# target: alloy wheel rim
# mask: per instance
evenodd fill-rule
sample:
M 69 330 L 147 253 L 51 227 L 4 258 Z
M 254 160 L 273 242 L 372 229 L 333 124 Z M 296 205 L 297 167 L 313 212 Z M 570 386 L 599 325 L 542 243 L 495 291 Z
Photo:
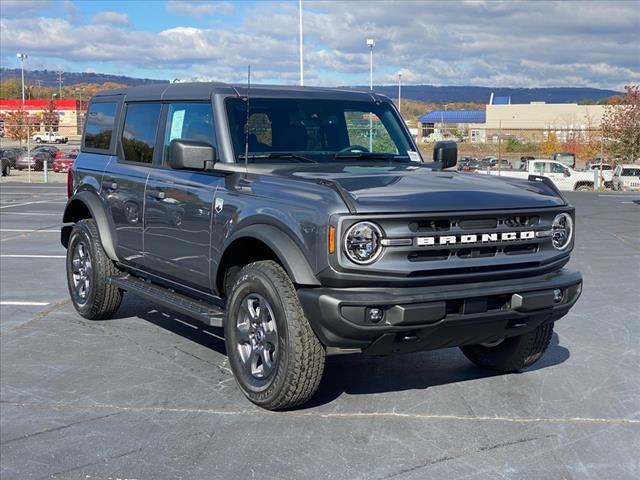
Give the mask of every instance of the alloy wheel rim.
M 87 246 L 83 241 L 79 241 L 74 248 L 72 256 L 72 278 L 74 290 L 81 304 L 87 301 L 90 291 L 91 283 L 92 265 L 91 260 Z
M 277 360 L 279 343 L 276 322 L 272 307 L 262 295 L 255 293 L 248 295 L 242 300 L 236 323 L 236 332 L 237 336 L 236 347 L 242 366 L 246 373 L 255 379 L 262 380 L 269 376 L 274 371 Z

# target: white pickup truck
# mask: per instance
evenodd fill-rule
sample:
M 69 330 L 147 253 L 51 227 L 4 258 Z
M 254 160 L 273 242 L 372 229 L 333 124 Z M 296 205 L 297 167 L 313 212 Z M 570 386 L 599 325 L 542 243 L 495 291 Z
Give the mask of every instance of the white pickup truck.
M 601 171 L 597 170 L 589 171 L 577 171 L 557 161 L 551 160 L 531 160 L 527 162 L 527 168 L 523 170 L 484 170 L 478 169 L 477 173 L 494 175 L 498 175 L 525 179 L 530 175 L 534 175 L 543 176 L 551 179 L 559 190 L 570 190 L 585 191 L 594 190 L 594 185 L 611 186 L 612 176 L 612 171 Z
M 32 140 L 33 140 L 37 143 L 54 143 L 58 144 L 63 143 L 67 143 L 68 138 L 62 136 L 56 132 L 45 132 L 43 133 L 37 133 L 32 136 Z

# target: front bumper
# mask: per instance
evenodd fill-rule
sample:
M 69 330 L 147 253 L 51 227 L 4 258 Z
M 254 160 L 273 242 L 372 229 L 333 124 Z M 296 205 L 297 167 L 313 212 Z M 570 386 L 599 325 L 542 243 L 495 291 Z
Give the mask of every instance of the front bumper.
M 300 301 L 314 331 L 325 346 L 342 349 L 360 349 L 366 353 L 375 354 L 402 353 L 489 342 L 531 331 L 541 324 L 558 320 L 567 313 L 581 295 L 582 277 L 579 272 L 563 269 L 552 273 L 521 279 L 414 288 L 305 288 L 298 290 Z M 379 308 L 385 313 L 383 319 L 377 323 L 367 320 L 368 308 Z M 556 298 L 557 290 L 562 291 L 562 300 Z

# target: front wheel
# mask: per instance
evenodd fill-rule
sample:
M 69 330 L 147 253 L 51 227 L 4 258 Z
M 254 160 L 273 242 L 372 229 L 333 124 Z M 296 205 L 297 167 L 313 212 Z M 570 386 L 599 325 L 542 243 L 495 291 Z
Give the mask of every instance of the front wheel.
M 259 261 L 245 266 L 237 275 L 228 300 L 224 323 L 226 349 L 232 371 L 240 388 L 248 399 L 257 405 L 270 410 L 279 410 L 301 405 L 310 399 L 317 390 L 324 369 L 325 351 L 309 325 L 298 299 L 294 286 L 281 266 L 272 261 Z
M 108 279 L 118 273 L 113 263 L 107 256 L 103 249 L 95 222 L 91 219 L 84 219 L 75 224 L 71 233 L 67 249 L 66 264 L 68 288 L 73 305 L 80 315 L 88 319 L 103 319 L 110 318 L 120 305 L 123 296 L 122 291 L 110 283 Z
M 584 184 L 578 186 L 574 189 L 577 191 L 593 191 L 593 189 L 594 189 L 592 185 Z
M 38 143 L 42 143 L 42 139 L 38 137 L 39 138 L 36 138 L 35 142 L 36 140 L 36 143 L 40 144 Z
M 7 164 L 4 169 L 2 173 L 3 176 L 8 176 L 10 175 L 11 167 L 9 164 Z
M 554 322 L 538 326 L 534 331 L 488 344 L 471 345 L 461 347 L 462 353 L 472 362 L 481 367 L 503 373 L 517 371 L 530 366 L 540 359 L 548 347 L 553 333 Z

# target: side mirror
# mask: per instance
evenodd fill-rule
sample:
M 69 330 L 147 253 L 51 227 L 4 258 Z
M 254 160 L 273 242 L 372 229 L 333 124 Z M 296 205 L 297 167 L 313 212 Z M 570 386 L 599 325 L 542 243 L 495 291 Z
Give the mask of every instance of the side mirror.
M 436 168 L 443 169 L 449 168 L 455 166 L 457 162 L 457 144 L 452 141 L 440 141 L 435 143 L 433 153 L 433 161 Z
M 570 172 L 566 167 L 563 172 L 564 176 L 566 177 L 570 177 Z
M 204 170 L 209 168 L 209 162 L 214 163 L 216 160 L 216 149 L 208 143 L 191 140 L 175 139 L 171 141 L 169 148 L 170 152 L 170 159 L 169 164 L 171 168 L 175 169 L 198 170 Z

